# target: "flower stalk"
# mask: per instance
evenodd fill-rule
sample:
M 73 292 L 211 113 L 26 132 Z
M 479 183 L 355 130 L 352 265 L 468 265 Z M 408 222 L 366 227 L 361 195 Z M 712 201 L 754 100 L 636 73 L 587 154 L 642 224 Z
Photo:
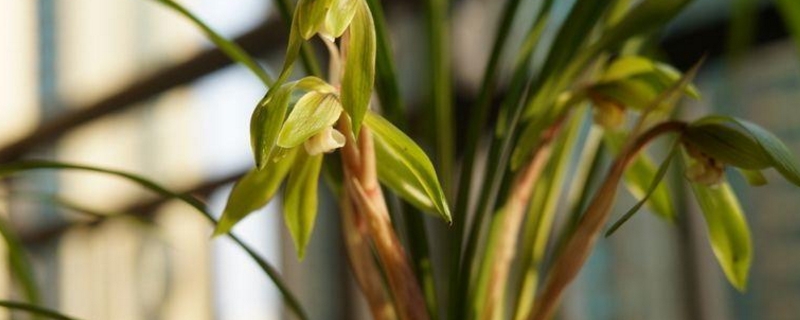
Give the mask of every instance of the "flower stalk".
M 374 319 L 381 320 L 392 320 L 397 319 L 397 314 L 389 296 L 384 289 L 384 282 L 381 275 L 380 270 L 373 257 L 369 243 L 369 231 L 365 217 L 359 215 L 354 209 L 347 189 L 343 189 L 340 202 L 341 206 L 342 231 L 350 265 L 356 280 L 366 299 Z
M 527 319 L 536 320 L 543 320 L 550 319 L 558 304 L 565 288 L 573 281 L 589 256 L 609 217 L 616 195 L 619 184 L 627 167 L 640 151 L 653 140 L 660 135 L 672 132 L 681 132 L 686 128 L 686 124 L 678 121 L 667 121 L 653 127 L 643 133 L 625 148 L 613 163 L 606 177 L 581 218 L 574 232 L 570 237 L 565 246 L 562 255 L 558 256 L 550 270 L 544 287 L 531 314 Z
M 500 314 L 504 294 L 506 290 L 511 265 L 516 254 L 519 234 L 534 187 L 547 163 L 550 158 L 553 140 L 560 130 L 563 120 L 563 116 L 541 134 L 539 145 L 533 150 L 530 161 L 517 172 L 510 189 L 510 193 L 505 203 L 493 219 L 490 234 L 489 245 L 490 247 L 482 266 L 480 285 L 485 288 L 485 297 L 478 303 L 483 307 L 478 318 L 483 319 L 496 319 Z
M 339 122 L 339 128 L 346 137 L 347 141 L 341 152 L 345 180 L 344 185 L 345 193 L 350 199 L 343 199 L 352 210 L 355 216 L 363 218 L 381 265 L 385 273 L 389 289 L 394 300 L 399 319 L 429 319 L 423 294 L 412 268 L 409 259 L 392 226 L 386 203 L 378 181 L 375 159 L 375 154 L 373 142 L 370 130 L 365 126 L 361 128 L 357 142 L 347 117 L 342 117 Z

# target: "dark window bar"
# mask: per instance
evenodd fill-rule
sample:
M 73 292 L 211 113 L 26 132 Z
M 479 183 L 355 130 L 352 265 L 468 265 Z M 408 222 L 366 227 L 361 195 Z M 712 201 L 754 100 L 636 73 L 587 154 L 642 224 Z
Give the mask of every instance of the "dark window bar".
M 83 106 L 76 106 L 63 109 L 68 110 L 76 110 L 55 117 L 51 120 L 41 124 L 30 134 L 0 149 L 0 163 L 10 162 L 21 158 L 36 147 L 52 142 L 65 133 L 75 128 L 108 115 L 138 107 L 143 105 L 138 103 L 179 86 L 184 85 L 232 64 L 231 60 L 226 57 L 221 51 L 215 48 L 204 51 L 186 61 L 160 70 L 133 82 L 126 87 L 96 102 Z M 246 51 L 255 56 L 262 56 L 275 48 L 282 48 L 286 38 L 283 23 L 278 19 L 269 19 L 264 23 L 235 39 Z
M 42 124 L 29 135 L 0 149 L 0 163 L 17 160 L 38 146 L 52 142 L 68 131 L 102 117 L 143 105 L 138 103 L 176 87 L 190 83 L 195 80 L 232 64 L 219 49 L 209 49 L 188 60 L 140 79 L 127 87 L 95 103 L 85 106 L 65 109 L 75 110 Z M 662 42 L 661 47 L 669 59 L 680 69 L 687 69 L 705 55 L 710 59 L 724 54 L 729 20 L 722 19 L 685 33 L 667 36 Z M 263 56 L 276 48 L 282 48 L 285 40 L 285 29 L 282 22 L 277 19 L 270 20 L 234 40 L 254 56 Z M 788 35 L 778 12 L 771 5 L 760 9 L 758 13 L 756 36 L 753 40 L 754 46 L 786 38 Z M 39 242 L 60 234 L 71 225 L 66 222 L 21 235 L 25 242 Z M 235 181 L 243 172 L 219 179 L 206 181 L 183 192 L 204 196 L 221 186 Z M 167 199 L 158 199 L 136 204 L 122 211 L 137 214 L 147 219 Z M 468 92 L 457 89 L 457 99 L 459 103 L 471 101 Z

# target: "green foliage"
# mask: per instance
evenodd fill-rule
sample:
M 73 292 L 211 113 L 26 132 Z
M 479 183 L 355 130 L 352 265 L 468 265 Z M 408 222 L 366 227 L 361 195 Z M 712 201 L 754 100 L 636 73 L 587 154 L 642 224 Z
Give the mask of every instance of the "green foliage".
M 314 94 L 305 96 L 295 104 L 295 110 L 299 107 L 300 111 L 293 111 L 295 118 L 302 116 L 308 117 L 308 113 L 322 112 L 334 113 L 336 109 L 342 108 L 329 105 L 318 111 L 317 106 L 320 102 L 309 102 L 308 99 L 319 98 L 321 94 L 333 94 L 336 90 L 321 79 L 314 77 L 306 77 L 299 80 L 282 85 L 273 90 L 274 94 L 265 96 L 256 107 L 251 118 L 250 129 L 251 143 L 257 167 L 262 170 L 272 158 L 273 151 L 276 147 L 276 143 L 279 135 L 282 131 L 292 93 L 297 89 L 303 90 Z M 290 125 L 297 126 L 297 119 Z M 333 123 L 336 119 L 325 121 Z M 290 131 L 298 128 L 289 128 Z
M 299 33 L 302 38 L 307 40 L 316 35 L 321 28 L 325 26 L 326 18 L 328 13 L 335 0 L 302 0 L 298 2 L 296 19 Z
M 436 213 L 448 223 L 452 221 L 446 199 L 435 172 L 433 165 L 424 152 L 414 141 L 386 120 L 374 113 L 368 113 L 365 119 L 365 124 L 371 129 L 374 135 L 379 179 L 399 195 L 422 210 Z
M 122 171 L 53 161 L 33 160 L 15 162 L 10 164 L 0 165 L 0 179 L 6 178 L 11 175 L 27 171 L 48 169 L 63 170 L 73 170 L 100 173 L 125 179 L 149 190 L 165 198 L 172 198 L 177 199 L 189 205 L 215 225 L 216 221 L 206 209 L 204 203 L 198 199 L 190 195 L 176 193 L 150 180 L 140 176 Z M 291 311 L 301 319 L 307 319 L 306 315 L 298 301 L 283 282 L 276 269 L 265 260 L 255 251 L 237 237 L 229 233 L 230 238 L 249 255 L 270 278 L 277 287 Z
M 709 144 L 704 140 L 701 147 L 703 151 L 720 158 L 723 162 L 727 160 L 731 164 L 747 169 L 760 169 L 768 166 L 776 169 L 786 179 L 796 185 L 800 186 L 800 168 L 792 153 L 784 143 L 774 135 L 761 127 L 748 121 L 731 117 L 714 115 L 703 118 L 695 122 L 690 128 L 697 126 L 704 128 L 715 125 L 720 125 L 724 127 L 712 127 L 716 138 L 724 139 L 722 143 L 731 146 L 727 151 L 721 149 L 718 144 Z M 689 137 L 689 142 L 697 145 L 697 141 Z M 750 148 L 742 149 L 742 145 Z M 753 142 L 757 142 L 757 147 Z M 734 160 L 736 156 L 740 157 Z
M 145 178 L 119 171 L 47 161 L 29 161 L 0 166 L 0 179 L 15 172 L 38 169 L 70 169 L 104 173 L 128 179 L 164 197 L 176 198 L 190 205 L 216 225 L 214 235 L 228 234 L 271 277 L 295 315 L 305 320 L 305 313 L 271 266 L 229 231 L 250 213 L 269 204 L 286 180 L 283 196 L 284 219 L 301 260 L 313 235 L 318 206 L 318 185 L 322 169 L 344 208 L 358 220 L 358 234 L 344 234 L 348 244 L 360 241 L 366 257 L 349 256 L 358 279 L 377 279 L 377 291 L 391 297 L 389 303 L 401 318 L 426 308 L 432 318 L 440 318 L 435 275 L 450 275 L 448 317 L 458 319 L 479 316 L 541 319 L 550 316 L 558 298 L 590 253 L 609 216 L 619 182 L 640 200 L 606 231 L 609 236 L 646 204 L 659 216 L 673 222 L 677 215 L 669 188 L 662 181 L 678 149 L 685 151 L 686 176 L 705 218 L 712 249 L 725 275 L 735 288 L 744 291 L 753 257 L 752 239 L 740 204 L 724 177 L 726 166 L 735 167 L 753 186 L 767 183 L 761 171 L 772 168 L 800 187 L 800 167 L 789 150 L 776 136 L 749 121 L 723 116 L 709 116 L 690 123 L 671 120 L 675 105 L 685 96 L 701 98 L 692 82 L 700 63 L 684 74 L 643 54 L 642 43 L 679 13 L 691 0 L 596 1 L 576 0 L 562 25 L 553 26 L 554 1 L 542 1 L 535 16 L 519 14 L 522 1 L 506 0 L 474 108 L 463 112 L 472 112 L 460 160 L 456 159 L 455 132 L 450 55 L 450 1 L 425 1 L 431 104 L 423 115 L 433 117 L 436 128 L 426 140 L 434 145 L 436 167 L 413 138 L 404 133 L 406 117 L 391 50 L 389 33 L 379 0 L 299 0 L 294 11 L 286 0 L 276 2 L 284 19 L 292 18 L 281 72 L 276 81 L 238 45 L 220 36 L 185 8 L 170 0 L 156 0 L 192 21 L 227 56 L 251 70 L 269 89 L 255 108 L 249 124 L 255 166 L 236 182 L 218 224 L 198 198 L 173 192 Z M 433 272 L 443 266 L 430 256 L 426 222 L 413 210 L 405 210 L 410 260 L 389 220 L 401 212 L 386 203 L 377 185 L 378 180 L 392 193 L 416 209 L 437 215 L 455 230 L 434 239 L 449 239 L 450 272 Z M 569 186 L 576 189 L 565 204 L 575 209 L 563 231 L 552 227 L 575 148 L 580 143 L 588 107 L 594 115 L 594 140 L 585 142 L 587 151 L 603 144 L 615 157 L 603 181 L 603 152 L 579 161 L 576 167 L 587 169 Z M 31 304 L 38 304 L 38 292 L 22 247 L 2 220 L 0 232 L 9 245 L 12 267 Z M 502 70 L 512 28 L 519 17 L 534 17 L 508 71 Z M 668 133 L 679 136 L 660 166 L 646 153 L 648 143 Z M 307 44 L 317 35 L 327 45 L 332 73 L 320 74 Z M 796 1 L 777 0 L 790 29 L 800 35 L 800 7 Z M 70 318 L 32 305 L 1 301 L 0 305 L 59 319 Z M 485 126 L 501 84 L 505 85 L 496 122 Z M 311 75 L 291 82 L 294 63 L 300 56 Z M 373 90 L 377 92 L 385 118 L 370 110 Z M 453 218 L 446 196 L 459 183 Z M 528 164 L 542 164 L 545 171 L 526 176 Z M 477 162 L 485 166 L 480 180 L 471 176 Z M 752 10 L 753 1 L 740 0 L 736 8 Z M 550 238 L 563 239 L 547 257 Z M 554 40 L 541 38 L 550 27 L 556 31 Z M 745 23 L 734 26 L 738 33 L 746 35 Z M 547 143 L 546 160 L 537 158 Z M 744 42 L 734 39 L 731 47 L 740 48 Z M 303 93 L 295 103 L 292 96 L 299 90 Z M 358 135 L 366 127 L 373 135 Z M 549 258 L 552 269 L 541 268 Z M 498 274 L 506 279 L 491 284 Z M 373 267 L 376 274 L 360 274 Z M 515 261 L 518 272 L 508 272 Z M 461 176 L 452 175 L 460 164 Z M 510 242 L 518 245 L 503 247 L 497 245 Z
M 761 148 L 757 141 L 746 134 L 730 127 L 718 123 L 702 124 L 690 126 L 686 129 L 685 138 L 688 142 L 695 146 L 710 156 L 723 162 L 743 169 L 756 170 L 764 169 L 771 166 L 771 161 L 765 153 L 761 152 L 753 152 L 753 150 L 760 150 Z
M 292 91 L 290 87 L 283 86 L 277 89 L 273 96 L 265 96 L 256 107 L 251 118 L 250 129 L 251 144 L 255 158 L 256 166 L 259 169 L 264 169 L 269 162 L 288 109 Z
M 784 21 L 788 28 L 790 33 L 794 39 L 795 44 L 800 52 L 800 2 L 792 0 L 775 0 L 775 2 L 778 6 L 782 15 Z
M 360 0 L 353 18 L 350 29 L 349 47 L 345 61 L 346 68 L 342 79 L 341 92 L 341 100 L 345 110 L 351 118 L 354 133 L 357 137 L 361 125 L 368 108 L 374 82 L 375 74 L 376 48 L 376 36 L 372 16 L 368 6 L 363 0 Z
M 667 158 L 660 167 L 656 167 L 655 163 L 649 155 L 643 152 L 633 159 L 628 169 L 624 175 L 625 185 L 629 192 L 635 197 L 642 199 L 640 202 L 647 205 L 656 215 L 666 220 L 671 222 L 675 220 L 676 214 L 673 204 L 673 198 L 667 185 L 659 183 L 663 176 L 667 172 L 663 168 L 667 166 L 670 158 Z M 604 141 L 609 150 L 617 154 L 621 152 L 622 146 L 626 138 L 624 134 L 605 133 L 604 137 Z M 637 205 L 629 214 L 639 209 L 640 205 Z
M 322 163 L 322 155 L 311 156 L 300 150 L 298 156 L 290 172 L 284 197 L 284 216 L 287 227 L 295 243 L 298 256 L 301 260 L 304 256 L 306 247 L 310 241 L 314 226 L 317 212 L 317 195 L 319 175 Z
M 325 28 L 324 33 L 331 38 L 338 38 L 344 33 L 351 23 L 355 14 L 359 10 L 358 6 L 364 3 L 360 0 L 334 0 L 332 5 L 333 5 L 325 19 Z
M 647 189 L 643 193 L 640 200 L 617 221 L 609 228 L 605 234 L 606 238 L 614 233 L 619 227 L 630 219 L 644 204 L 648 202 L 659 189 L 659 186 L 664 186 L 661 183 L 666 174 L 672 160 L 677 152 L 677 145 L 673 145 L 672 149 L 667 157 L 659 167 L 657 172 L 653 176 L 652 181 Z M 671 202 L 669 202 L 671 198 L 667 197 L 661 201 L 667 201 L 665 205 L 669 205 L 671 210 Z M 641 176 L 648 176 L 649 172 L 636 172 L 641 174 Z M 674 215 L 672 216 L 666 216 L 667 218 L 674 219 Z M 635 167 L 635 163 L 634 165 L 628 170 L 633 170 Z
M 261 208 L 268 204 L 275 194 L 288 173 L 294 162 L 296 153 L 300 153 L 296 148 L 289 151 L 285 157 L 262 169 L 254 168 L 249 171 L 237 181 L 232 190 L 221 218 L 214 231 L 214 236 L 228 233 L 233 226 L 252 212 Z
M 342 111 L 338 98 L 333 94 L 327 94 L 315 92 L 310 92 L 305 95 L 299 100 L 290 114 L 284 123 L 278 136 L 276 144 L 283 148 L 292 148 L 301 144 L 327 127 L 331 127 L 339 118 Z
M 26 300 L 33 305 L 37 305 L 41 303 L 41 296 L 34 274 L 33 266 L 26 253 L 25 248 L 20 240 L 12 230 L 5 219 L 0 219 L 0 232 L 5 242 L 11 271 L 21 286 Z
M 715 256 L 730 283 L 740 291 L 744 291 L 747 286 L 748 273 L 752 262 L 753 248 L 749 228 L 736 196 L 725 181 L 713 187 L 697 183 L 691 183 L 692 189 L 705 218 L 708 231 L 709 240 Z
M 44 308 L 31 304 L 21 302 L 4 300 L 0 300 L 0 307 L 6 308 L 12 310 L 17 310 L 24 311 L 33 315 L 38 316 L 44 317 L 48 319 L 61 320 L 78 320 L 78 318 L 74 318 L 63 314 L 56 311 Z
M 155 0 L 174 10 L 176 12 L 182 15 L 195 24 L 199 29 L 203 31 L 209 40 L 211 41 L 231 59 L 245 66 L 255 74 L 264 84 L 268 86 L 272 84 L 273 80 L 261 66 L 237 44 L 223 37 L 198 18 L 188 10 L 179 4 L 171 0 Z

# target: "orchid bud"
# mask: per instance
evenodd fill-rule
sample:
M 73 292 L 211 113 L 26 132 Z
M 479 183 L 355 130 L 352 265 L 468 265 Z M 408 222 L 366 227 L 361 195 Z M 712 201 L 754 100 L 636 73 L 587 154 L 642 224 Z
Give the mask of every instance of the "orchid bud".
M 691 181 L 711 186 L 719 185 L 723 181 L 724 173 L 724 164 L 720 161 L 706 154 L 699 150 L 691 144 L 685 144 L 686 149 L 690 157 L 694 159 L 694 163 L 688 168 L 685 174 L 687 178 Z
M 618 128 L 624 124 L 626 115 L 625 112 L 625 107 L 618 102 L 614 100 L 604 96 L 596 94 L 591 94 L 590 96 L 594 105 L 594 117 L 593 115 L 594 122 L 606 129 L 614 129 Z
M 717 185 L 721 183 L 723 179 L 724 169 L 722 165 L 710 158 L 708 159 L 712 161 L 711 164 L 701 161 L 697 161 L 686 170 L 686 177 L 691 181 L 711 186 Z
M 344 135 L 332 127 L 327 127 L 304 142 L 304 148 L 309 155 L 316 155 L 324 153 L 327 153 L 344 146 L 346 140 Z

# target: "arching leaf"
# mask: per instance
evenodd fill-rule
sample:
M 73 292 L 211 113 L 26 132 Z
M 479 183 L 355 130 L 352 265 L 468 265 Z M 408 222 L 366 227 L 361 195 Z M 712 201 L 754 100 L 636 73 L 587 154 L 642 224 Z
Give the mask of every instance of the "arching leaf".
M 216 221 L 210 213 L 206 210 L 205 205 L 202 201 L 190 195 L 176 193 L 150 180 L 140 176 L 122 171 L 53 161 L 35 160 L 13 162 L 15 163 L 0 165 L 0 179 L 5 178 L 10 175 L 26 171 L 47 169 L 74 170 L 100 173 L 119 177 L 128 180 L 167 198 L 176 198 L 189 205 L 195 209 L 211 222 L 216 224 Z M 255 251 L 233 234 L 229 234 L 229 237 L 249 255 L 270 278 L 282 295 L 287 305 L 296 315 L 302 319 L 308 318 L 302 307 L 297 299 L 283 282 L 280 275 L 276 269 L 265 260 Z
M 298 155 L 290 172 L 284 197 L 284 214 L 285 222 L 295 244 L 299 259 L 303 259 L 305 254 L 305 250 L 311 238 L 313 231 L 317 213 L 317 206 L 318 202 L 317 191 L 319 177 L 323 156 L 321 155 L 310 156 L 303 151 L 298 151 Z
M 451 217 L 444 193 L 438 179 L 434 168 L 430 160 L 421 148 L 410 138 L 386 120 L 373 113 L 369 112 L 365 119 L 366 125 L 372 130 L 375 143 L 377 170 L 380 181 L 397 194 L 422 210 L 430 212 L 435 212 L 447 222 L 451 222 Z
M 291 150 L 284 158 L 268 165 L 263 169 L 254 168 L 237 181 L 232 190 L 221 218 L 214 231 L 214 236 L 228 233 L 233 226 L 252 212 L 261 208 L 268 204 L 275 194 L 288 173 L 294 162 L 294 158 L 298 151 L 296 148 Z
M 190 20 L 204 32 L 209 40 L 213 42 L 218 48 L 234 61 L 240 63 L 255 73 L 264 84 L 269 86 L 273 83 L 273 79 L 267 73 L 252 57 L 237 44 L 221 36 L 201 20 L 181 5 L 171 0 L 155 0 L 161 3 L 177 12 Z
M 773 134 L 752 122 L 732 117 L 713 115 L 695 121 L 692 126 L 724 125 L 739 132 L 747 135 L 758 144 L 759 148 L 752 146 L 746 150 L 736 148 L 740 153 L 745 152 L 752 158 L 761 159 L 769 159 L 770 166 L 774 168 L 787 180 L 796 185 L 800 186 L 800 168 L 793 154 L 785 144 Z M 724 139 L 732 139 L 732 141 L 726 141 L 727 144 L 741 144 L 748 140 L 738 136 L 734 138 L 726 137 Z
M 302 38 L 308 40 L 316 34 L 324 24 L 326 19 L 326 16 L 332 5 L 335 0 L 300 0 L 296 9 L 297 10 L 296 19 L 299 33 Z
M 5 300 L 0 300 L 0 307 L 1 307 L 13 310 L 19 310 L 27 312 L 35 315 L 57 320 L 78 320 L 78 318 L 71 317 L 63 314 L 56 311 L 41 307 L 31 304 L 21 302 Z
M 327 127 L 331 126 L 338 120 L 342 110 L 341 105 L 337 97 L 332 94 L 326 94 L 312 91 L 300 98 L 284 123 L 277 139 L 277 145 L 283 148 L 292 148 L 301 144 Z
M 705 218 L 710 242 L 715 256 L 729 282 L 740 291 L 745 291 L 747 284 L 748 273 L 752 262 L 753 248 L 749 229 L 740 205 L 728 182 L 724 181 L 717 186 L 709 186 L 699 183 L 690 183 L 694 194 Z M 683 161 L 687 161 L 686 156 Z
M 328 13 L 325 20 L 325 31 L 330 37 L 337 38 L 342 35 L 350 24 L 357 10 L 360 0 L 334 0 L 332 8 Z
M 376 36 L 372 16 L 368 6 L 364 1 L 359 0 L 356 12 L 352 20 L 349 30 L 350 34 L 345 63 L 345 69 L 341 86 L 341 99 L 343 107 L 352 120 L 352 128 L 357 138 L 362 121 L 369 106 L 370 97 L 372 93 L 375 74 L 376 48 Z

